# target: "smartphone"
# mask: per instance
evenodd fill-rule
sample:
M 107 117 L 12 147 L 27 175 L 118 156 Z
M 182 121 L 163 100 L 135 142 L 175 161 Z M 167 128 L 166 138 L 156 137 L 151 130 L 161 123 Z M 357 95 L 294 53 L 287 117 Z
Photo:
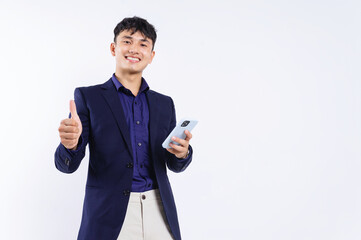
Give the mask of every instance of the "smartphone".
M 186 137 L 186 133 L 185 135 L 184 131 L 187 130 L 190 132 L 195 127 L 198 122 L 199 121 L 191 119 L 185 118 L 182 119 L 182 120 L 178 122 L 178 123 L 175 127 L 162 144 L 162 147 L 165 148 L 172 148 L 168 145 L 171 143 L 173 143 L 177 145 L 181 145 L 180 144 L 176 142 L 171 140 L 171 138 L 174 136 L 183 139 L 187 138 Z

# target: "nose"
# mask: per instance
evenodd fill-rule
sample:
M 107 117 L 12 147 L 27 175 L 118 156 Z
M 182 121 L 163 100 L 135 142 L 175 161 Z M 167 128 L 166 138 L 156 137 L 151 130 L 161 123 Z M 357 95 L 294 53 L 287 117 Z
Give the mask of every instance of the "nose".
M 129 47 L 128 52 L 131 53 L 138 53 L 138 50 L 136 46 L 134 45 L 133 45 Z

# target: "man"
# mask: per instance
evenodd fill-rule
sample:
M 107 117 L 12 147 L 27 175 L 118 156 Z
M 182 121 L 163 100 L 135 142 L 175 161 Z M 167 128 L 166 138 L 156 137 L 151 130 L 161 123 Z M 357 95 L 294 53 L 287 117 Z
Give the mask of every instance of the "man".
M 114 30 L 114 43 L 111 43 L 110 50 L 116 61 L 116 70 L 112 77 L 103 84 L 87 87 L 76 88 L 74 95 L 75 101 L 70 101 L 70 118 L 62 120 L 59 129 L 59 133 L 61 141 L 55 152 L 55 165 L 61 172 L 70 173 L 76 171 L 85 154 L 85 149 L 88 142 L 90 152 L 88 173 L 81 225 L 78 236 L 78 240 L 87 240 L 176 239 L 181 239 L 176 209 L 166 167 L 175 172 L 180 172 L 185 170 L 192 160 L 192 147 L 188 144 L 192 136 L 190 132 L 185 131 L 186 139 L 173 138 L 181 145 L 170 144 L 169 149 L 164 149 L 161 145 L 176 124 L 175 109 L 171 98 L 151 90 L 142 75 L 143 70 L 151 63 L 155 55 L 154 46 L 156 39 L 156 33 L 154 27 L 145 20 L 137 17 L 123 19 Z

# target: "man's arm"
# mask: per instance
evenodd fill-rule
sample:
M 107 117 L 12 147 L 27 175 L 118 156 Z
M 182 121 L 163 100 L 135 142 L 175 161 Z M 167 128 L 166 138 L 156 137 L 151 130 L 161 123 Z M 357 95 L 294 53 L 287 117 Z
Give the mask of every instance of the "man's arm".
M 57 148 L 55 154 L 55 165 L 58 170 L 65 173 L 71 173 L 77 170 L 82 160 L 85 155 L 85 149 L 88 142 L 89 128 L 89 113 L 81 90 L 77 88 L 74 93 L 75 102 L 73 106 L 71 102 L 71 118 L 63 120 L 60 125 L 59 129 L 59 133 L 61 142 Z
M 174 172 L 181 172 L 185 170 L 191 162 L 192 160 L 193 150 L 191 146 L 189 144 L 190 139 L 192 138 L 192 134 L 187 130 L 185 130 L 186 138 L 187 139 L 181 139 L 176 137 L 172 137 L 172 140 L 177 142 L 180 144 L 179 146 L 171 143 L 170 147 L 173 147 L 171 148 L 167 148 L 167 164 L 168 168 Z M 172 116 L 169 131 L 170 132 L 173 130 L 176 125 L 176 117 L 174 104 L 172 99 L 171 98 L 172 108 Z

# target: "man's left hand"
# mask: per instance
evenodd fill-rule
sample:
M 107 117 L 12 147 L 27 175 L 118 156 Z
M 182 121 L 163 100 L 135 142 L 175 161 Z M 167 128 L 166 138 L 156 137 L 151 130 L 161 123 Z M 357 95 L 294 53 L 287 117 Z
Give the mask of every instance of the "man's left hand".
M 186 134 L 186 138 L 185 139 L 181 139 L 174 136 L 172 137 L 172 141 L 174 141 L 180 144 L 181 145 L 178 145 L 171 143 L 168 145 L 172 148 L 167 148 L 168 151 L 173 154 L 178 158 L 186 158 L 188 152 L 189 142 L 192 137 L 192 134 L 187 130 L 185 130 L 184 133 Z

